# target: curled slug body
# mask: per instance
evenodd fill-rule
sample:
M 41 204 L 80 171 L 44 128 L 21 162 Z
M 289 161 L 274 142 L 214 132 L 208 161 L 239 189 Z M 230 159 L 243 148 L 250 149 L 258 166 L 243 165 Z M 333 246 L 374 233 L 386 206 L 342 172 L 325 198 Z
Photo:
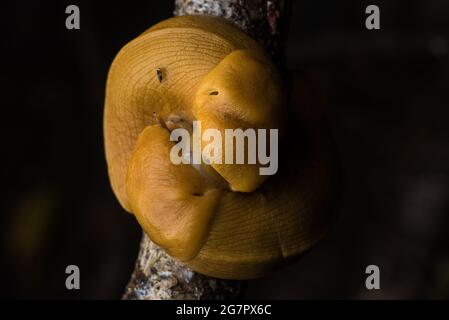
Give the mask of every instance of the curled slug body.
M 204 16 L 184 16 L 166 20 L 152 27 L 123 48 L 114 60 L 108 76 L 104 120 L 105 147 L 110 179 L 114 192 L 124 209 L 133 213 L 150 239 L 194 270 L 210 276 L 231 279 L 247 279 L 261 276 L 284 261 L 305 251 L 323 236 L 329 223 L 328 211 L 334 182 L 331 145 L 320 110 L 306 101 L 301 105 L 288 107 L 277 70 L 258 44 L 224 19 Z M 170 141 L 170 131 L 176 128 L 190 128 L 193 121 L 201 121 L 202 129 L 218 129 L 224 137 L 226 129 L 280 129 L 285 137 L 281 144 L 280 171 L 272 177 L 260 175 L 260 164 L 220 164 L 202 165 L 200 169 L 188 164 L 173 164 L 170 159 L 170 151 L 176 142 Z

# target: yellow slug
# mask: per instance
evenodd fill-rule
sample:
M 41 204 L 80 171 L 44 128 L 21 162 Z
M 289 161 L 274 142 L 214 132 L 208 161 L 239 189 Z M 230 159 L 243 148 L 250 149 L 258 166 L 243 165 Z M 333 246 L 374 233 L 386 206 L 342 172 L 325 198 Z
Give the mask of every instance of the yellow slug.
M 302 253 L 322 237 L 329 223 L 328 209 L 332 193 L 332 154 L 327 133 L 321 128 L 313 129 L 322 122 L 320 111 L 306 102 L 289 110 L 280 77 L 275 67 L 260 46 L 248 36 L 222 18 L 203 16 L 183 16 L 166 20 L 155 25 L 122 48 L 112 64 L 107 81 L 104 122 L 105 148 L 109 174 L 113 190 L 124 209 L 134 214 L 147 235 L 170 254 L 197 272 L 216 277 L 230 279 L 247 279 L 261 276 L 288 259 Z M 176 128 L 191 128 L 193 121 L 201 121 L 202 129 L 217 129 L 224 135 L 226 129 L 280 129 L 286 138 L 281 141 L 279 172 L 273 176 L 260 175 L 261 164 L 223 164 L 201 165 L 200 170 L 189 164 L 173 164 L 170 159 L 170 151 L 176 142 L 170 140 L 170 131 Z

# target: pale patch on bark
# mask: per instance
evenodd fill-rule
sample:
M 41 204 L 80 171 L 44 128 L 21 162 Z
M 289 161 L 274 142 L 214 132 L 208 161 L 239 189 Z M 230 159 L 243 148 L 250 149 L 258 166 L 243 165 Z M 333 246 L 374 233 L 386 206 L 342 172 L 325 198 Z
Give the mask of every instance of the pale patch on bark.
M 145 233 L 142 238 L 140 250 L 133 273 L 122 299 L 143 300 L 218 300 L 234 298 L 241 294 L 243 282 L 239 281 L 223 280 L 205 276 L 191 270 L 165 253 L 161 248 L 149 240 Z

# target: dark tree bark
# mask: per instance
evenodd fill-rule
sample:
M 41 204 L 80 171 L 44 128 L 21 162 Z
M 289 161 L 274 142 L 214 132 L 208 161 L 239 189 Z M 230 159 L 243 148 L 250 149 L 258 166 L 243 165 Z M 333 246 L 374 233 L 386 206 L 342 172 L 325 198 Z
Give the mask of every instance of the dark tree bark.
M 212 300 L 236 298 L 242 295 L 245 284 L 243 281 L 235 281 L 212 278 L 194 272 L 171 257 L 162 249 L 155 244 L 144 234 L 140 246 L 140 250 L 133 273 L 126 289 L 123 299 L 155 300 L 166 299 L 184 299 L 195 300 L 208 299 Z M 227 19 L 261 43 L 272 57 L 274 62 L 282 68 L 284 59 L 284 41 L 290 9 L 291 1 L 282 0 L 175 0 L 175 8 L 174 15 L 208 15 L 221 16 Z
M 269 1 L 265 0 L 176 0 L 174 15 L 208 15 L 221 16 L 232 22 L 237 26 L 263 45 L 267 52 L 269 52 L 275 63 L 280 64 L 284 62 L 284 52 L 285 39 L 287 32 L 291 9 L 291 0 L 273 0 Z

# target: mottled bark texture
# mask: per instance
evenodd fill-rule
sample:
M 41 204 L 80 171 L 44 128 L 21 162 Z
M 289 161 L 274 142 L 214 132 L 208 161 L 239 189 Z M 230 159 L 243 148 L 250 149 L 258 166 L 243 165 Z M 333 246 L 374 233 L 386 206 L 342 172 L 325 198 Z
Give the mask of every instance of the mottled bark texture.
M 204 299 L 217 300 L 237 298 L 243 294 L 244 282 L 218 279 L 199 274 L 186 267 L 171 257 L 162 249 L 155 244 L 144 234 L 140 246 L 140 250 L 133 273 L 126 289 L 123 299 L 152 300 L 180 299 L 195 300 L 200 300 Z M 274 62 L 281 66 L 284 60 L 283 55 L 284 50 L 283 45 L 285 41 L 281 38 L 285 35 L 286 24 L 288 16 L 290 1 L 282 0 L 269 1 L 265 0 L 175 0 L 175 15 L 208 15 L 221 16 L 232 22 L 262 44 L 272 57 Z
M 165 251 L 156 245 L 144 234 L 142 239 L 139 253 L 134 271 L 125 293 L 122 299 L 153 300 L 177 300 L 181 299 L 190 300 L 221 300 L 235 298 L 239 296 L 242 292 L 243 281 L 239 281 L 223 280 L 205 276 L 198 273 L 194 272 L 168 255 Z
M 208 15 L 221 16 L 232 22 L 262 44 L 266 50 L 272 56 L 274 63 L 281 64 L 285 61 L 284 56 L 284 48 L 291 8 L 291 0 L 285 0 L 217 0 L 175 0 L 175 15 Z

